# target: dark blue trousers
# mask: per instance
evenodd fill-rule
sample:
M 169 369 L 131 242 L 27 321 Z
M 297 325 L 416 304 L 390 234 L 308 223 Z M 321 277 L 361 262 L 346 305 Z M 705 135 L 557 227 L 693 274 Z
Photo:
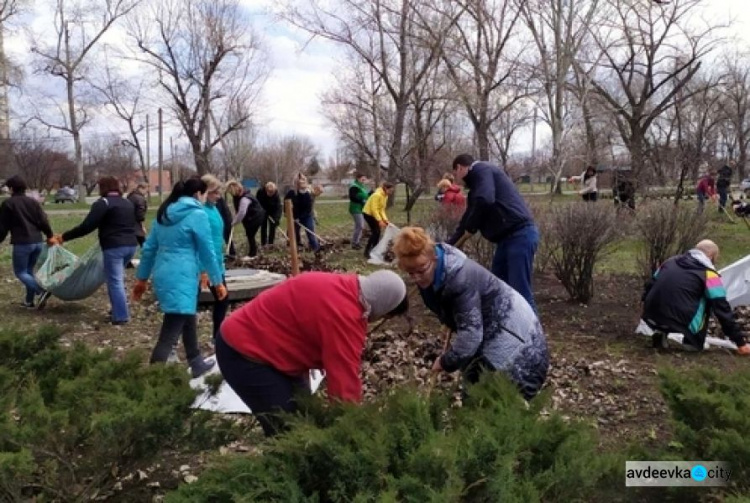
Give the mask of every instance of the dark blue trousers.
M 500 242 L 497 246 L 493 259 L 491 272 L 522 295 L 536 312 L 536 308 L 531 284 L 534 258 L 539 242 L 539 234 L 535 225 L 530 225 L 520 229 Z
M 307 375 L 303 377 L 286 375 L 271 366 L 250 360 L 229 346 L 219 332 L 216 338 L 216 356 L 222 375 L 227 383 L 251 410 L 261 425 L 266 436 L 273 436 L 284 429 L 283 421 L 277 416 L 279 412 L 295 412 L 297 408 L 295 395 L 299 393 L 310 395 L 309 379 Z

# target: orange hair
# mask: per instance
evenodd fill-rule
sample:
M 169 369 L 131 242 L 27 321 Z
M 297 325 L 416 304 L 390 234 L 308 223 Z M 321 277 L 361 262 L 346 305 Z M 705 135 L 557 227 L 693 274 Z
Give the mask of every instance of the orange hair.
M 403 227 L 394 240 L 392 249 L 400 263 L 403 259 L 414 259 L 422 255 L 433 255 L 435 243 L 425 230 L 419 227 Z

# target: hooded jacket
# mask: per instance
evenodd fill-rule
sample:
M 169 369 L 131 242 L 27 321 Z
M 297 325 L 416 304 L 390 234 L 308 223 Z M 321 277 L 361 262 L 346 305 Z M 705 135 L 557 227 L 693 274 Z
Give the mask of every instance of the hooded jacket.
M 489 163 L 477 161 L 473 163 L 463 181 L 469 189 L 467 208 L 455 232 L 448 240 L 448 244 L 455 244 L 467 231 L 474 234 L 477 230 L 490 242 L 497 243 L 526 226 L 533 225 L 533 218 L 523 199 L 510 179 L 499 167 Z
M 348 195 L 350 203 L 349 206 L 349 214 L 361 214 L 369 196 L 368 189 L 362 184 L 358 180 L 354 180 L 350 186 L 349 185 Z
M 379 187 L 367 200 L 363 208 L 363 214 L 369 215 L 379 222 L 389 222 L 385 211 L 387 205 L 388 195 L 382 187 Z
M 546 339 L 539 321 L 531 306 L 519 293 L 454 247 L 447 245 L 436 245 L 437 263 L 433 285 L 419 291 L 427 307 L 437 315 L 441 322 L 456 332 L 449 349 L 441 358 L 441 365 L 445 371 L 466 370 L 476 359 L 481 359 L 485 365 L 491 369 L 503 372 L 517 384 L 526 398 L 531 398 L 540 390 L 546 378 L 549 361 Z
M 703 349 L 708 325 L 708 317 L 713 312 L 726 335 L 739 346 L 745 345 L 743 333 L 735 321 L 731 308 L 726 299 L 726 293 L 720 276 L 709 259 L 701 251 L 694 249 L 685 254 L 668 259 L 657 271 L 651 281 L 647 284 L 642 298 L 644 305 L 642 318 L 653 330 L 682 333 L 690 345 L 698 349 Z
M 222 283 L 222 273 L 210 237 L 212 233 L 208 217 L 201 203 L 192 197 L 181 197 L 167 208 L 163 224 L 154 219 L 151 231 L 142 249 L 140 263 L 135 277 L 140 280 L 145 280 L 153 275 L 153 288 L 162 312 L 173 314 L 195 314 L 197 307 L 197 295 L 201 270 L 207 272 L 211 285 L 218 285 Z
M 52 238 L 52 231 L 47 216 L 38 201 L 21 193 L 15 193 L 0 205 L 0 242 L 4 241 L 9 232 L 11 236 L 11 244 L 16 245 L 34 244 L 42 242 L 42 233 L 48 238 Z
M 451 186 L 446 189 L 441 200 L 442 204 L 448 206 L 455 206 L 463 209 L 466 204 L 466 199 L 462 192 L 460 187 L 455 184 L 451 184 Z
M 225 272 L 224 258 L 224 221 L 216 203 L 206 202 L 204 206 L 204 209 L 208 217 L 211 233 L 211 243 L 219 266 L 222 274 Z

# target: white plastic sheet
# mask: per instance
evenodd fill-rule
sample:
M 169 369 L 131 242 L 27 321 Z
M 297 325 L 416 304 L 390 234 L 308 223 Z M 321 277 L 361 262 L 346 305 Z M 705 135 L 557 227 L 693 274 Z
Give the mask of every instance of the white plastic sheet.
M 732 308 L 750 305 L 750 255 L 733 263 L 719 271 L 726 291 L 726 298 Z M 731 349 L 737 349 L 736 345 L 729 340 L 715 337 L 706 337 L 705 348 L 713 346 Z M 654 331 L 641 319 L 635 333 L 651 336 Z M 683 335 L 676 333 L 669 333 L 668 338 L 673 341 L 681 344 L 683 339 Z
M 750 255 L 733 263 L 719 271 L 722 277 L 722 281 L 726 290 L 727 299 L 732 308 L 739 306 L 743 306 L 750 305 Z
M 377 245 L 371 250 L 369 260 L 368 258 L 368 263 L 376 265 L 391 265 L 385 261 L 385 255 L 388 249 L 390 242 L 396 237 L 400 230 L 396 225 L 388 223 L 388 225 L 382 234 L 381 238 Z
M 247 406 L 226 382 L 222 382 L 217 395 L 210 396 L 205 381 L 205 377 L 221 373 L 218 362 L 209 373 L 190 381 L 190 385 L 193 389 L 202 391 L 196 398 L 192 406 L 194 408 L 224 413 L 241 413 L 250 414 L 251 410 Z M 310 373 L 310 383 L 311 391 L 315 393 L 324 379 L 324 374 L 318 370 L 312 370 Z

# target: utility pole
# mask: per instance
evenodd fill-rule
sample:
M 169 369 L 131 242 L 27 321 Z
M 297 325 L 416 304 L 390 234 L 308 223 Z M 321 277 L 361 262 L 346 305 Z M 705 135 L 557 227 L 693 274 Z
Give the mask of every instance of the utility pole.
M 532 130 L 532 166 L 536 171 L 536 137 L 537 133 L 536 129 L 537 125 L 537 118 L 538 110 L 535 105 L 534 110 Z M 539 182 L 543 181 L 540 178 Z
M 159 199 L 161 203 L 163 200 L 163 123 L 162 110 L 160 107 L 158 110 L 158 172 L 159 194 Z
M 170 136 L 170 154 L 171 172 L 171 176 L 173 184 L 177 182 L 178 178 L 177 168 L 175 161 L 175 154 L 173 141 L 173 137 Z
M 148 173 L 148 178 L 147 183 L 149 186 L 149 193 L 151 190 L 151 184 L 150 173 L 151 169 L 150 158 L 150 133 L 149 120 L 149 116 L 150 115 L 146 114 L 146 151 L 145 155 L 146 159 L 146 165 Z

